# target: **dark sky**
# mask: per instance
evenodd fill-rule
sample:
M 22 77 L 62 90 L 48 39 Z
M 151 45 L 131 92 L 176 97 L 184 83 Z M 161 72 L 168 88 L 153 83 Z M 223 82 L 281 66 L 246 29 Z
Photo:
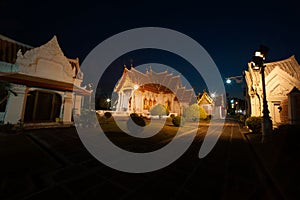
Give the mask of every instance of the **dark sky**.
M 125 1 L 117 0 L 92 2 L 87 0 L 78 2 L 52 1 L 31 0 L 27 1 L 5 0 L 0 2 L 0 33 L 15 40 L 34 46 L 39 46 L 51 39 L 56 34 L 60 45 L 66 56 L 71 58 L 79 57 L 82 62 L 85 57 L 94 47 L 107 38 L 122 31 L 139 27 L 152 26 L 170 28 L 181 32 L 191 37 L 201 44 L 209 53 L 217 65 L 223 77 L 241 75 L 247 66 L 247 62 L 251 60 L 253 52 L 262 44 L 268 46 L 270 50 L 267 56 L 267 61 L 273 61 L 286 58 L 294 54 L 300 60 L 300 29 L 299 25 L 300 13 L 300 5 L 299 1 L 220 1 L 186 1 L 156 0 Z M 122 63 L 129 65 L 131 61 L 135 65 L 143 62 L 139 56 L 130 55 L 131 57 L 121 57 L 114 67 L 117 74 L 121 71 Z M 226 88 L 231 96 L 241 95 L 241 85 L 235 84 Z M 203 88 L 195 86 L 198 91 Z M 170 62 L 169 64 L 177 64 Z

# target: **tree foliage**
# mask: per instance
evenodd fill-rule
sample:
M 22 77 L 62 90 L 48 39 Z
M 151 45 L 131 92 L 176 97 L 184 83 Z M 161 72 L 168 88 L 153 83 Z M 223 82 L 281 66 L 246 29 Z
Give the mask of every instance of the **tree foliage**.
M 127 127 L 130 132 L 135 134 L 139 134 L 140 133 L 144 130 L 144 126 L 146 126 L 146 124 L 143 118 L 136 113 L 131 113 L 129 118 L 127 122 Z
M 177 127 L 185 125 L 184 124 L 184 118 L 181 116 L 174 116 L 176 117 L 172 118 L 172 121 L 173 125 Z
M 245 122 L 249 129 L 253 131 L 252 132 L 256 133 L 260 133 L 262 128 L 262 118 L 260 117 L 250 117 L 248 118 L 247 118 Z
M 151 116 L 152 115 L 157 115 L 161 116 L 164 115 L 168 115 L 169 113 L 168 109 L 164 106 L 162 104 L 158 104 L 156 105 L 150 109 Z
M 197 121 L 202 120 L 207 118 L 207 114 L 204 108 L 203 108 L 197 104 L 195 104 L 197 103 L 193 104 L 185 109 L 184 113 L 184 117 L 185 117 L 187 121 Z

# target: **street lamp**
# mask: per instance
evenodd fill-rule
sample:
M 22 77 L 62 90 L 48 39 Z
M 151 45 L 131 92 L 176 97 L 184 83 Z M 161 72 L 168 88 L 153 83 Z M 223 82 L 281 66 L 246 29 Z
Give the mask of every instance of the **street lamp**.
M 106 99 L 107 105 L 107 110 L 109 110 L 109 109 L 110 105 L 109 107 L 111 100 L 112 99 L 108 98 Z
M 226 81 L 227 84 L 231 84 L 232 80 L 231 82 L 231 79 L 228 78 Z
M 236 83 L 242 83 L 243 81 L 243 76 L 233 76 L 231 77 L 227 77 L 226 80 L 226 84 L 231 84 L 233 79 Z
M 262 132 L 263 136 L 268 134 L 271 133 L 272 129 L 272 121 L 269 115 L 268 103 L 267 100 L 266 95 L 265 80 L 265 76 L 264 71 L 265 67 L 264 63 L 266 54 L 268 51 L 268 47 L 261 45 L 259 50 L 255 52 L 255 54 L 252 59 L 251 66 L 254 71 L 260 71 L 262 79 L 263 100 L 263 111 L 262 128 Z

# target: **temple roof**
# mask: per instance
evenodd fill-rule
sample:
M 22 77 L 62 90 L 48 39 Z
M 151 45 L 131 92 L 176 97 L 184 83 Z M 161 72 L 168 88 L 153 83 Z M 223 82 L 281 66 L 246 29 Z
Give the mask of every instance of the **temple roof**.
M 149 90 L 156 93 L 170 93 L 174 92 L 178 100 L 185 102 L 189 102 L 194 95 L 194 89 L 187 89 L 182 86 L 181 79 L 181 75 L 174 75 L 166 71 L 157 73 L 151 70 L 143 73 L 133 68 L 129 69 L 125 68 L 124 69 L 122 76 L 119 80 L 116 86 L 114 92 L 118 92 L 127 87 L 129 87 L 129 89 L 133 89 L 134 85 L 139 85 L 141 90 Z
M 17 52 L 21 49 L 22 52 L 24 52 L 28 50 L 33 48 L 33 47 L 22 43 L 9 38 L 0 34 L 0 62 L 3 62 L 13 64 L 15 63 L 17 56 Z
M 42 77 L 57 80 L 62 80 L 66 82 L 73 82 L 74 77 L 82 80 L 83 76 L 82 72 L 80 71 L 79 62 L 78 58 L 74 59 L 70 59 L 66 57 L 61 49 L 56 36 L 54 35 L 52 39 L 47 42 L 47 43 L 35 48 L 28 50 L 25 52 L 18 51 L 17 56 L 16 63 L 19 67 L 19 71 L 22 73 L 28 74 L 32 76 Z M 56 70 L 59 72 L 56 76 L 49 77 L 50 75 L 44 70 L 37 70 L 37 67 L 45 69 L 46 67 L 52 68 L 48 70 Z M 41 64 L 43 65 L 38 66 L 39 62 L 43 62 L 44 61 L 48 64 L 47 65 Z M 60 67 L 63 70 L 60 73 Z
M 213 99 L 209 96 L 207 92 L 204 91 L 203 93 L 199 94 L 197 98 L 198 98 L 198 103 L 199 105 L 204 104 L 211 104 L 213 103 Z
M 270 73 L 275 67 L 279 67 L 281 69 L 286 72 L 293 77 L 299 80 L 300 80 L 300 67 L 294 55 L 286 59 L 279 61 L 272 62 L 268 63 L 265 63 L 266 67 L 265 68 L 265 73 L 266 75 L 270 74 Z
M 33 48 L 32 46 L 22 43 L 12 39 L 1 34 L 0 35 L 0 39 L 3 40 L 7 41 L 11 43 L 18 44 L 18 45 L 26 47 L 30 49 Z
M 7 81 L 11 83 L 19 84 L 24 85 L 31 87 L 34 87 L 52 89 L 62 91 L 69 91 L 74 92 L 78 94 L 85 95 L 90 95 L 91 91 L 84 89 L 86 88 L 76 86 L 71 83 L 69 83 L 53 80 L 37 77 L 19 73 L 18 72 L 14 73 L 12 73 L 0 72 L 0 76 L 1 80 Z

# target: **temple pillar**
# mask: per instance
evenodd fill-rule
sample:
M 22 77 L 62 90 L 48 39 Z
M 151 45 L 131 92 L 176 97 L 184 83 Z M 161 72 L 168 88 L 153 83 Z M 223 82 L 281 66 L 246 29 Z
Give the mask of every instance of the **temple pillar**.
M 11 84 L 11 90 L 18 94 L 17 95 L 16 97 L 14 94 L 10 93 L 9 96 L 6 108 L 6 113 L 4 118 L 4 122 L 6 123 L 17 124 L 19 120 L 23 120 L 24 110 L 25 110 L 26 92 L 26 86 L 23 85 Z
M 65 92 L 64 101 L 63 118 L 63 123 L 71 123 L 72 111 L 73 106 L 72 105 L 73 101 L 72 100 L 72 92 Z
M 118 94 L 118 101 L 116 109 L 116 111 L 121 111 L 121 97 L 122 93 L 120 91 Z

